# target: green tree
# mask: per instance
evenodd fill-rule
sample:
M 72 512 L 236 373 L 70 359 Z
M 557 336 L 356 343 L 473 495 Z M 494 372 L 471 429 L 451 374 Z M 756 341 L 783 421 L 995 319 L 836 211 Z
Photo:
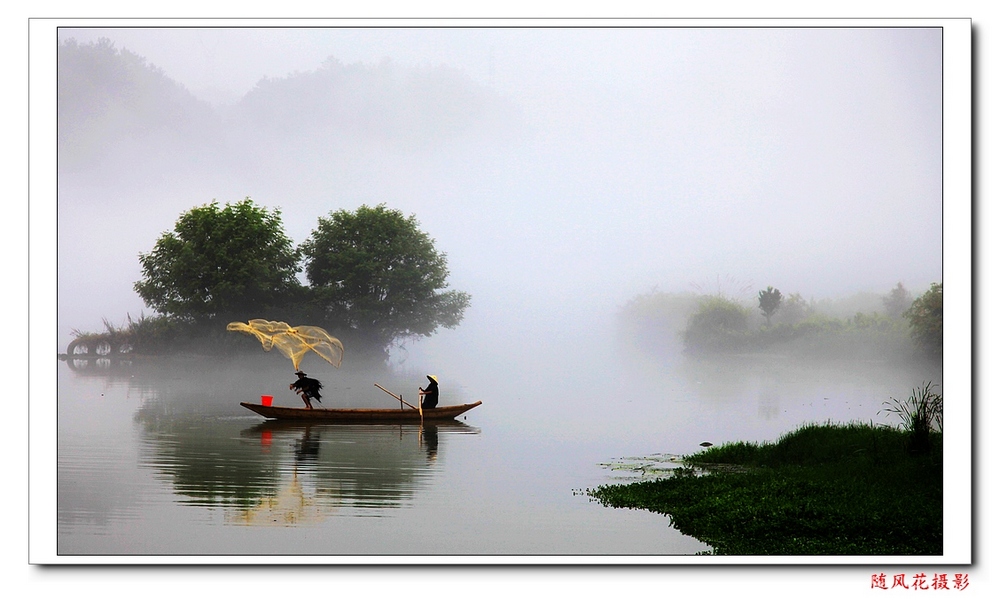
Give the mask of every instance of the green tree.
M 766 318 L 768 327 L 771 323 L 771 317 L 779 309 L 782 299 L 782 294 L 778 289 L 768 286 L 766 290 L 761 290 L 758 295 L 759 307 L 762 313 Z
M 894 318 L 900 318 L 912 303 L 913 298 L 909 291 L 905 289 L 902 282 L 898 282 L 896 287 L 892 289 L 888 295 L 882 298 L 882 301 L 888 316 Z
M 912 335 L 919 347 L 932 354 L 943 354 L 943 283 L 932 283 L 929 290 L 915 300 L 913 302 L 903 315 L 910 323 Z
M 381 204 L 373 208 L 363 205 L 355 211 L 340 210 L 318 220 L 318 226 L 300 249 L 306 261 L 305 272 L 324 320 L 337 324 L 340 337 L 362 354 L 385 351 L 400 339 L 432 335 L 439 327 L 454 328 L 459 324 L 470 301 L 470 294 L 446 289 L 448 273 L 446 255 L 437 251 L 431 238 L 419 229 L 415 216 L 405 217 L 400 211 L 387 208 Z
M 796 325 L 802 322 L 812 315 L 815 311 L 813 306 L 802 297 L 800 293 L 794 293 L 787 297 L 783 297 L 781 303 L 780 310 L 776 315 L 778 324 Z
M 181 215 L 172 232 L 163 233 L 150 253 L 140 254 L 143 278 L 135 284 L 135 290 L 148 306 L 162 314 L 198 324 L 222 320 L 243 320 L 264 316 L 266 312 L 288 304 L 302 287 L 296 279 L 299 257 L 291 241 L 284 233 L 279 209 L 268 211 L 248 198 L 220 209 L 217 202 L 194 208 Z
M 697 311 L 688 319 L 688 323 L 683 335 L 686 351 L 696 353 L 730 352 L 740 350 L 744 347 L 748 339 L 748 310 L 735 302 L 719 296 L 709 296 L 702 300 Z

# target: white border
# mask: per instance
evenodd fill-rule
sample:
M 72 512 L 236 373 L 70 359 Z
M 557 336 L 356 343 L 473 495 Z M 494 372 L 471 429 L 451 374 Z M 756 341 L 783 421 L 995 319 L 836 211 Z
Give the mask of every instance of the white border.
M 29 563 L 36 564 L 426 564 L 555 565 L 561 564 L 790 565 L 967 565 L 972 562 L 971 382 L 972 282 L 971 237 L 971 22 L 967 19 L 528 19 L 91 19 L 38 19 L 29 21 L 29 121 L 30 365 L 29 474 L 30 520 Z M 942 27 L 944 31 L 944 272 L 948 285 L 944 375 L 950 398 L 969 402 L 949 402 L 945 460 L 945 545 L 943 557 L 811 557 L 489 556 L 405 557 L 164 556 L 64 557 L 56 555 L 56 366 L 51 348 L 56 336 L 56 255 L 55 251 L 56 193 L 55 76 L 56 28 L 63 26 L 185 26 L 258 26 L 487 27 L 635 27 Z

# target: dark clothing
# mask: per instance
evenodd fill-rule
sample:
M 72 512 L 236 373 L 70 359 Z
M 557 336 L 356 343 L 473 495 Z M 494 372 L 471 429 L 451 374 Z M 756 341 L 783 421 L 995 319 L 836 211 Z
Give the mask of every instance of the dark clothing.
M 303 461 L 310 461 L 315 462 L 318 457 L 320 446 L 320 439 L 311 435 L 310 429 L 307 425 L 303 437 L 296 443 L 295 450 L 295 458 L 296 462 Z
M 322 385 L 318 380 L 299 375 L 299 379 L 291 384 L 290 388 L 296 390 L 305 398 L 320 400 L 321 396 L 318 390 L 322 389 Z
M 428 459 L 431 461 L 435 460 L 438 450 L 438 427 L 432 424 L 423 425 L 423 440 L 426 450 Z
M 433 408 L 437 406 L 439 394 L 438 385 L 436 381 L 430 380 L 430 382 L 426 388 L 422 388 L 422 397 L 421 408 Z

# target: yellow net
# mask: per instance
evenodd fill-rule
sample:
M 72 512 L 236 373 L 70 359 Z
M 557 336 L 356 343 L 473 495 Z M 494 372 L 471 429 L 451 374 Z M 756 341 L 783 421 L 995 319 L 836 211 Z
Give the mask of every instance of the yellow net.
M 246 323 L 234 322 L 227 325 L 227 331 L 237 331 L 253 335 L 260 341 L 265 351 L 269 351 L 273 348 L 292 360 L 294 369 L 298 370 L 302 358 L 310 351 L 315 353 L 334 366 L 339 368 L 343 357 L 344 348 L 339 340 L 331 336 L 322 328 L 308 325 L 292 327 L 283 322 L 270 321 L 263 319 L 252 319 Z

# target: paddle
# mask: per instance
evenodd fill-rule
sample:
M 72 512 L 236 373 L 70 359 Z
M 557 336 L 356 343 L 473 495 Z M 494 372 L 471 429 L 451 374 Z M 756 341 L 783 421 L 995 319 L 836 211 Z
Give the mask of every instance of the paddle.
M 391 396 L 397 399 L 403 404 L 405 404 L 411 408 L 420 411 L 422 416 L 422 412 L 418 407 L 414 406 L 403 400 L 401 395 L 397 395 L 391 392 L 380 385 L 376 383 L 374 385 Z
M 414 407 L 414 406 L 408 403 L 403 400 L 401 395 L 394 394 L 383 387 L 376 383 L 374 385 L 391 396 L 399 400 L 400 402 L 418 410 L 420 416 L 421 424 L 423 423 L 423 416 L 422 407 L 418 400 L 418 406 Z

